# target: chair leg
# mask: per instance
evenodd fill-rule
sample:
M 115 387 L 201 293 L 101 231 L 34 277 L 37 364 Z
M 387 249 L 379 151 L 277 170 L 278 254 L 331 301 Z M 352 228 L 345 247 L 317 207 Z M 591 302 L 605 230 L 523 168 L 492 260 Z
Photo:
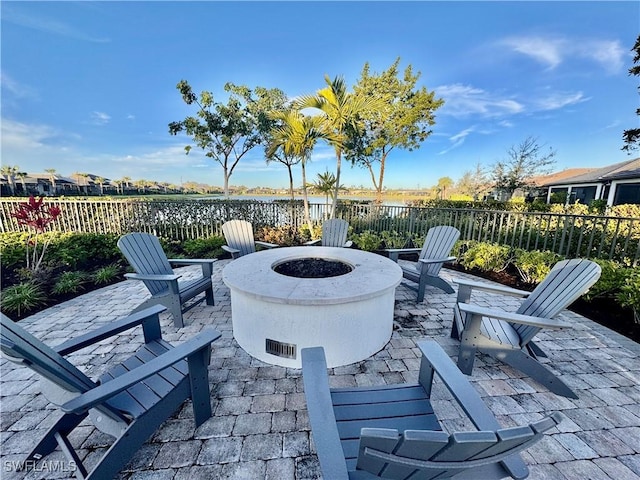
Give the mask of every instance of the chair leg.
M 539 362 L 521 350 L 513 350 L 511 351 L 487 351 L 485 352 L 503 361 L 518 370 L 526 374 L 533 379 L 546 387 L 555 394 L 571 398 L 577 399 L 578 397 L 566 384 Z
M 209 287 L 205 292 L 206 300 L 206 304 L 209 305 L 215 305 L 214 297 L 213 292 L 213 287 Z
M 27 461 L 36 461 L 49 454 L 55 450 L 59 443 L 58 437 L 66 438 L 87 416 L 87 413 L 79 415 L 73 414 L 65 414 L 58 419 L 55 424 L 51 426 L 47 432 L 37 445 L 32 450 L 26 458 Z M 82 472 L 84 468 L 81 464 L 77 464 L 77 468 Z M 68 458 L 76 462 L 75 458 Z M 68 456 L 68 452 L 64 453 Z M 87 475 L 85 470 L 84 475 Z
M 460 344 L 458 356 L 457 365 L 461 372 L 467 375 L 471 375 L 473 369 L 477 347 L 464 343 L 464 336 Z
M 174 323 L 175 328 L 183 328 L 184 324 L 182 312 L 182 307 L 180 303 L 179 297 L 177 297 L 177 302 L 175 298 L 171 300 L 168 306 L 169 311 L 173 317 Z
M 210 362 L 211 346 L 196 352 L 187 359 L 189 367 L 189 375 L 194 419 L 196 428 L 198 427 L 212 416 L 209 384 L 208 381 L 208 366 Z

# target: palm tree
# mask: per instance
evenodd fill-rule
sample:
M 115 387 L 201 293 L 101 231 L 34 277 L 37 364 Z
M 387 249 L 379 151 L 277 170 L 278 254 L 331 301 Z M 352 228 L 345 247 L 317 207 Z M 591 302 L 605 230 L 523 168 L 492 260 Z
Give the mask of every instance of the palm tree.
M 438 180 L 438 191 L 441 192 L 441 199 L 444 199 L 446 196 L 446 189 L 452 186 L 454 182 L 453 181 L 450 177 L 443 177 Z
M 102 177 L 95 177 L 94 181 L 99 184 L 100 188 L 100 195 L 104 195 L 104 183 L 106 182 L 106 178 Z
M 45 169 L 45 172 L 49 173 L 49 178 L 51 183 L 52 189 L 52 194 L 55 195 L 57 194 L 56 175 L 55 176 L 56 170 L 57 169 L 51 168 L 47 169 Z
M 16 172 L 15 176 L 19 178 L 21 182 L 22 188 L 22 194 L 26 196 L 27 194 L 27 190 L 26 186 L 25 179 L 28 175 L 28 173 L 26 172 Z
M 300 158 L 302 177 L 303 198 L 305 213 L 305 220 L 311 232 L 312 230 L 309 208 L 306 175 L 306 164 L 309 160 L 314 147 L 318 139 L 327 137 L 323 127 L 324 123 L 322 118 L 318 117 L 307 116 L 296 110 L 292 110 L 284 112 L 278 112 L 273 114 L 274 119 L 280 120 L 282 124 L 271 131 L 271 140 L 266 153 L 268 158 L 272 157 L 279 148 L 285 156 Z
M 270 112 L 269 118 L 277 122 L 268 133 L 268 140 L 265 149 L 265 155 L 267 164 L 275 160 L 281 163 L 287 167 L 289 180 L 289 192 L 292 202 L 295 200 L 293 174 L 292 167 L 302 161 L 300 157 L 290 153 L 279 144 L 274 148 L 271 147 L 277 143 L 273 136 L 276 134 L 283 125 L 284 120 L 282 120 L 290 110 L 283 110 Z
M 334 196 L 334 192 L 336 183 L 336 176 L 331 172 L 325 171 L 324 175 L 319 173 L 318 172 L 316 181 L 312 185 L 313 189 L 325 195 L 325 209 L 323 213 L 324 218 L 326 219 L 328 215 L 329 211 L 329 197 L 333 200 Z M 341 189 L 344 187 L 340 187 Z
M 124 194 L 125 190 L 124 191 L 125 186 L 128 191 L 129 186 L 129 182 L 131 181 L 131 178 L 127 176 L 123 176 L 121 180 L 121 181 L 124 186 L 123 188 L 122 186 L 122 194 Z
M 16 166 L 4 165 L 0 169 L 0 174 L 6 175 L 9 185 L 12 196 L 15 196 L 16 185 L 15 182 L 15 177 L 19 170 L 19 166 L 15 165 Z
M 324 123 L 324 130 L 332 134 L 324 138 L 334 147 L 336 156 L 336 183 L 334 187 L 334 196 L 331 214 L 331 218 L 335 218 L 338 198 L 338 192 L 340 183 L 341 159 L 345 144 L 349 137 L 350 130 L 358 130 L 358 114 L 376 103 L 375 99 L 347 92 L 344 80 L 340 77 L 335 77 L 332 82 L 329 77 L 325 76 L 326 87 L 318 91 L 316 95 L 301 97 L 298 103 L 298 108 L 315 108 L 321 110 Z

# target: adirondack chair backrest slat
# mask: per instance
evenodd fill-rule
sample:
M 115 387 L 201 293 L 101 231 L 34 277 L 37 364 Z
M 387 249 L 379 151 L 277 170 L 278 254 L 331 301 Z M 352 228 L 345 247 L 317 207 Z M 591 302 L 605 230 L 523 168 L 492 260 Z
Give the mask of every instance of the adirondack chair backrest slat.
M 349 226 L 348 222 L 342 219 L 329 219 L 322 224 L 322 236 L 321 245 L 331 247 L 343 247 L 347 241 L 348 231 Z
M 558 262 L 544 279 L 524 301 L 516 313 L 545 318 L 553 318 L 570 305 L 588 290 L 600 277 L 601 269 L 596 263 L 585 259 L 571 259 Z M 527 344 L 541 328 L 517 324 L 512 324 L 521 339 L 521 345 Z
M 144 233 L 131 233 L 121 237 L 117 243 L 119 248 L 138 274 L 147 274 L 170 275 L 174 273 L 163 249 L 157 237 L 153 235 Z M 155 295 L 167 289 L 167 282 L 149 281 L 143 281 L 151 294 Z
M 256 249 L 252 223 L 242 220 L 232 220 L 223 224 L 222 228 L 225 239 L 228 246 L 241 251 L 237 256 L 243 256 L 255 252 Z
M 439 478 L 448 478 L 463 471 L 495 463 L 523 450 L 538 441 L 545 432 L 559 423 L 562 417 L 557 414 L 552 415 L 530 425 L 490 431 L 457 432 L 450 435 L 443 432 L 420 430 L 407 430 L 401 433 L 394 429 L 363 428 L 360 440 L 357 468 L 381 477 L 392 479 L 418 478 L 422 479 Z
M 426 236 L 419 258 L 422 259 L 432 259 L 445 258 L 449 256 L 454 246 L 460 235 L 459 230 L 451 226 L 437 226 L 429 229 Z M 429 265 L 427 271 L 428 275 L 437 276 L 442 267 L 442 263 L 436 263 Z

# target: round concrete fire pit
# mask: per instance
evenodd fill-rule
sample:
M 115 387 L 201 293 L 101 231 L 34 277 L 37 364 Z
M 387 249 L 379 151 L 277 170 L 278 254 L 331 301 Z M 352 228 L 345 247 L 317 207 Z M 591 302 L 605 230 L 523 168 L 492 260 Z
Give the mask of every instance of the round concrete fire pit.
M 349 364 L 369 357 L 384 347 L 391 337 L 394 311 L 395 289 L 402 279 L 402 271 L 396 263 L 380 255 L 347 248 L 319 247 L 306 246 L 277 248 L 246 255 L 229 263 L 223 270 L 223 280 L 231 292 L 233 334 L 239 345 L 252 356 L 267 363 L 286 367 L 301 368 L 300 349 L 312 346 L 324 346 L 329 368 Z M 277 273 L 275 269 L 288 263 L 298 264 L 303 259 L 321 260 L 345 265 L 347 273 L 321 278 L 303 278 Z

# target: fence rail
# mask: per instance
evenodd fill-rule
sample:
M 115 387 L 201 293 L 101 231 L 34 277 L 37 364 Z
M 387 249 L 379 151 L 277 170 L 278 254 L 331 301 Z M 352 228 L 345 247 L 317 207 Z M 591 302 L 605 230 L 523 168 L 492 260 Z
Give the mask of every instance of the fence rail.
M 461 239 L 494 242 L 528 250 L 549 250 L 567 257 L 604 258 L 618 260 L 633 266 L 640 265 L 640 218 L 572 215 L 537 212 L 516 212 L 489 210 L 391 206 L 352 203 L 339 205 L 338 216 L 347 220 L 355 233 L 371 230 L 376 232 L 394 231 L 411 238 L 423 236 L 430 227 L 437 225 L 453 225 L 461 231 Z M 120 234 L 141 231 L 177 240 L 183 240 L 222 234 L 221 227 L 224 222 L 237 218 L 246 219 L 257 227 L 290 225 L 297 228 L 305 223 L 302 203 L 285 201 L 266 202 L 243 200 L 195 200 L 177 201 L 93 200 L 88 201 L 52 199 L 46 201 L 59 207 L 62 213 L 51 228 L 64 232 L 108 233 Z M 26 230 L 11 215 L 20 199 L 0 199 L 0 232 L 12 232 Z M 325 204 L 310 204 L 313 224 L 320 224 L 326 213 Z

